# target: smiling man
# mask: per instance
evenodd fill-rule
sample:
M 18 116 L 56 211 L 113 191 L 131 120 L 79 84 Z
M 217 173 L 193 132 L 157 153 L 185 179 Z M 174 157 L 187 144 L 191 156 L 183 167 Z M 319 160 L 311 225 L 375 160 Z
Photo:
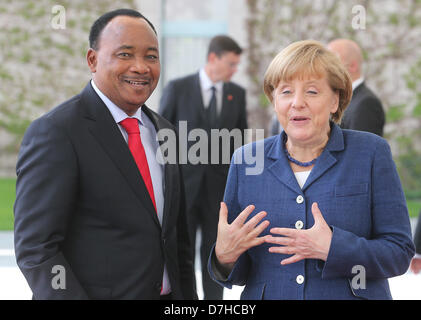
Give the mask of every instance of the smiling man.
M 162 165 L 156 161 L 156 153 L 161 151 L 156 138 L 157 131 L 164 128 L 173 129 L 172 125 L 144 104 L 156 87 L 160 74 L 159 48 L 155 30 L 152 24 L 136 10 L 120 9 L 101 16 L 92 26 L 87 61 L 93 78 L 82 92 L 33 122 L 28 129 L 22 142 L 18 161 L 15 212 L 15 250 L 18 264 L 32 290 L 35 299 L 196 299 L 193 265 L 185 214 L 184 189 L 178 164 Z

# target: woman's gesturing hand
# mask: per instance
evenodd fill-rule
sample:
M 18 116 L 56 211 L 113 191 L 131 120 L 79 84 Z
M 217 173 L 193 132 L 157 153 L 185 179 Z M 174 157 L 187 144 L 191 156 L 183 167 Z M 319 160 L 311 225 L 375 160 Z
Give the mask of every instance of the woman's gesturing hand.
M 256 208 L 252 205 L 250 205 L 243 210 L 231 224 L 228 223 L 228 210 L 225 203 L 221 202 L 219 218 L 217 238 L 215 248 L 215 254 L 220 264 L 228 268 L 232 268 L 235 263 L 242 253 L 252 247 L 257 246 L 265 242 L 265 238 L 271 236 L 262 237 L 258 237 L 263 230 L 269 225 L 269 221 L 266 220 L 258 225 L 259 222 L 266 216 L 267 212 L 261 211 L 245 223 L 248 217 L 253 211 Z
M 269 252 L 291 255 L 293 256 L 281 261 L 281 264 L 284 265 L 297 262 L 303 259 L 318 259 L 326 261 L 329 252 L 332 236 L 332 231 L 324 219 L 321 212 L 318 207 L 317 203 L 313 203 L 311 208 L 315 223 L 312 228 L 305 230 L 300 230 L 288 228 L 273 228 L 269 231 L 274 234 L 280 235 L 283 237 L 276 237 L 270 236 L 266 238 L 266 242 L 282 246 L 270 247 Z

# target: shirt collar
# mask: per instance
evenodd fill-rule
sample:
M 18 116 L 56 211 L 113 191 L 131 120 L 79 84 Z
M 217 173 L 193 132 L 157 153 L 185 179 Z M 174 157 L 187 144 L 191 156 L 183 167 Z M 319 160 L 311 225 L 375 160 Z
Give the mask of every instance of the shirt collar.
M 352 82 L 352 90 L 354 91 L 357 87 L 363 83 L 365 79 L 363 78 L 365 77 L 360 77 L 360 78 Z
M 91 82 L 93 88 L 107 107 L 109 110 L 116 123 L 118 123 L 122 121 L 127 118 L 135 118 L 139 120 L 141 124 L 143 124 L 142 119 L 142 114 L 141 109 L 143 108 L 139 108 L 134 115 L 130 117 L 120 108 L 115 104 L 106 96 L 101 92 L 92 79 Z
M 199 72 L 200 83 L 201 85 L 202 90 L 206 91 L 211 89 L 212 85 L 213 86 L 215 87 L 217 91 L 221 91 L 223 87 L 223 81 L 219 81 L 215 83 L 212 82 L 205 71 L 204 68 L 201 68 Z

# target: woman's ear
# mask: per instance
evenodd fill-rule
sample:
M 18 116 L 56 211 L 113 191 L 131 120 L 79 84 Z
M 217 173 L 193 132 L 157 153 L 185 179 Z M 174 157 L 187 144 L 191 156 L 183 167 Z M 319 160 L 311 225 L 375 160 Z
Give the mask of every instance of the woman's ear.
M 332 114 L 336 113 L 339 107 L 339 102 L 340 98 L 339 96 L 339 92 L 340 91 L 336 90 L 335 89 L 332 103 L 331 111 L 330 109 L 331 113 Z

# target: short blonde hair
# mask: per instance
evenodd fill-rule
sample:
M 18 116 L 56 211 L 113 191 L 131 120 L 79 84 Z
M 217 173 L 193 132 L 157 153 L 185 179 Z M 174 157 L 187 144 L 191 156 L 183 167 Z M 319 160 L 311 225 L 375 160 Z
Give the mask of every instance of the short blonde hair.
M 327 77 L 327 80 L 332 90 L 339 93 L 339 101 L 337 111 L 332 115 L 332 119 L 335 123 L 339 123 L 342 117 L 344 111 L 350 102 L 352 95 L 352 80 L 347 70 L 338 57 L 323 46 L 320 42 L 312 40 L 305 40 L 292 43 L 277 54 L 270 64 L 265 74 L 263 88 L 266 95 L 273 104 L 273 92 L 277 87 L 281 81 L 289 81 L 296 78 L 303 79 L 313 76 L 317 78 Z

